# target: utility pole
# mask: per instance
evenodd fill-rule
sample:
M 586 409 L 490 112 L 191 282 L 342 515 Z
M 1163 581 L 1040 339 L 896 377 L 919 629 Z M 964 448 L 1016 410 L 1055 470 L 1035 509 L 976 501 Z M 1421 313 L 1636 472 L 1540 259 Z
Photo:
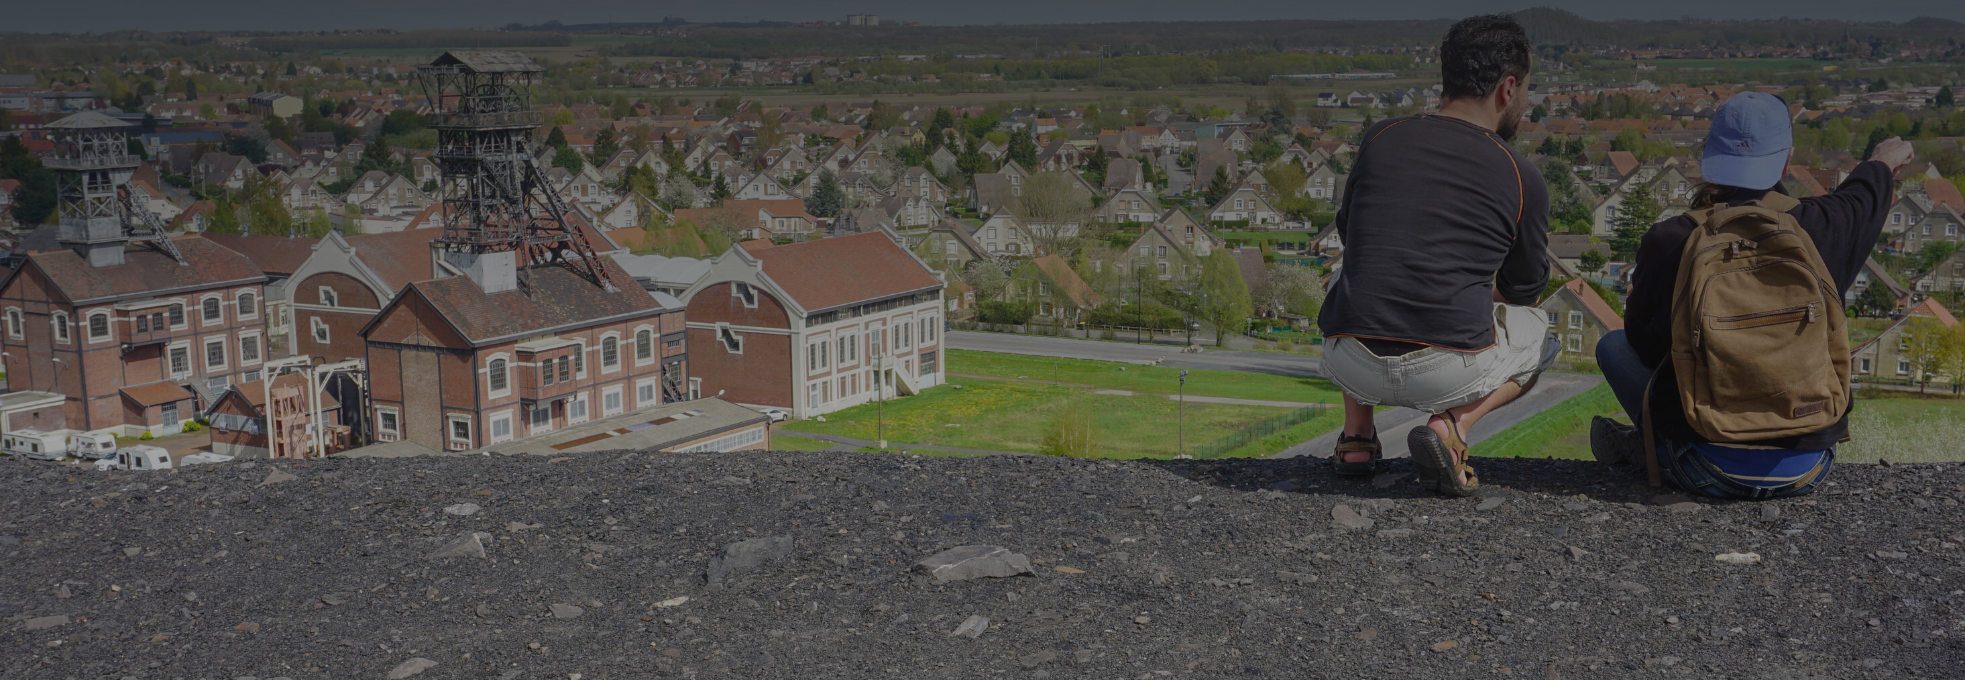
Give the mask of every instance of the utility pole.
M 877 425 L 877 448 L 885 450 L 887 443 L 884 438 L 884 400 L 885 384 L 884 353 L 883 348 L 876 348 L 874 356 L 876 365 L 875 381 L 876 393 Z
M 1140 273 L 1141 266 L 1137 261 L 1134 268 L 1136 277 L 1136 344 L 1141 344 L 1143 340 L 1143 279 Z
M 1184 369 L 1179 372 L 1179 395 L 1177 403 L 1177 455 L 1184 455 L 1184 386 L 1188 371 Z

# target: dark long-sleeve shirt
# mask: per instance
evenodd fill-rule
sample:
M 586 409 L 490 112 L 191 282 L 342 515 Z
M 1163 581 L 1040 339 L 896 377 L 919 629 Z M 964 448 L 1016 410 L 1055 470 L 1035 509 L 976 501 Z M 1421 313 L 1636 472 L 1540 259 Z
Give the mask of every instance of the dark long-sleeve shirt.
M 1455 118 L 1424 114 L 1385 120 L 1366 131 L 1335 222 L 1344 247 L 1342 271 L 1321 312 L 1318 323 L 1326 335 L 1401 341 L 1460 351 L 1478 351 L 1493 345 L 1493 292 L 1512 304 L 1533 305 L 1546 287 L 1550 269 L 1546 256 L 1549 197 L 1540 172 L 1492 131 Z
M 1876 244 L 1893 197 L 1894 180 L 1888 167 L 1879 161 L 1862 162 L 1834 192 L 1824 196 L 1801 199 L 1800 205 L 1790 212 L 1812 240 L 1835 282 L 1839 296 L 1844 296 Z M 1683 215 L 1656 224 L 1641 240 L 1626 306 L 1625 325 L 1627 337 L 1642 362 L 1655 370 L 1668 358 L 1671 344 L 1672 301 L 1685 244 L 1696 225 Z M 1674 370 L 1657 371 L 1651 409 L 1659 435 L 1681 441 L 1702 441 L 1684 421 Z M 1815 433 L 1753 443 L 1796 450 L 1826 449 L 1842 438 L 1847 430 L 1847 416 L 1835 425 Z M 1734 190 L 1715 198 L 1715 202 L 1735 205 L 1762 197 L 1767 191 Z

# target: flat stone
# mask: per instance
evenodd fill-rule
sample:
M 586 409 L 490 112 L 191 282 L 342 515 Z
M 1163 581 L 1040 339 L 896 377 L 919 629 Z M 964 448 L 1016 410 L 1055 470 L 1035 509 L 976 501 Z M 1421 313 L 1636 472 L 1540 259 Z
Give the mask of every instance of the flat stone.
M 72 597 L 72 593 L 68 586 L 64 584 L 57 586 L 54 594 L 57 599 L 67 599 Z
M 576 618 L 584 614 L 585 609 L 577 605 L 556 603 L 550 605 L 549 608 L 554 618 L 561 619 L 571 619 Z
M 70 619 L 64 615 L 54 615 L 27 619 L 25 623 L 27 630 L 36 630 L 50 628 L 68 624 Z
M 143 552 L 143 549 L 139 547 L 131 547 L 123 549 L 123 553 L 128 557 L 135 557 L 139 555 Z
M 999 578 L 1023 575 L 1036 575 L 1027 557 L 1000 546 L 970 545 L 950 549 L 921 560 L 912 565 L 911 570 L 929 575 L 939 584 L 981 578 Z
M 278 468 L 274 468 L 269 471 L 267 475 L 257 486 L 262 487 L 294 480 L 298 477 Z
M 1747 565 L 1760 563 L 1763 560 L 1759 554 L 1750 552 L 1746 553 L 1742 553 L 1733 552 L 1719 554 L 1715 556 L 1714 561 L 1722 563 L 1736 565 Z
M 1506 503 L 1507 498 L 1499 496 L 1492 496 L 1482 500 L 1476 507 L 1476 510 L 1483 511 L 1493 510 L 1500 507 Z
M 781 535 L 730 543 L 725 546 L 721 555 L 712 558 L 706 573 L 707 582 L 721 583 L 727 576 L 755 569 L 766 563 L 779 559 L 789 554 L 795 545 L 790 535 Z
M 1671 504 L 1663 506 L 1665 510 L 1675 513 L 1685 513 L 1696 512 L 1700 510 L 1702 506 L 1696 502 L 1686 501 Z
M 425 658 L 417 657 L 408 660 L 398 665 L 387 674 L 386 679 L 391 680 L 401 680 L 417 675 L 430 668 L 436 666 L 438 662 Z
M 428 555 L 426 559 L 434 559 L 454 557 L 467 557 L 486 558 L 486 552 L 479 533 L 473 532 L 463 535 Z
M 1562 507 L 1566 510 L 1573 511 L 1582 511 L 1590 509 L 1592 506 L 1586 503 L 1578 502 L 1571 502 L 1567 503 L 1564 503 Z
M 1375 521 L 1358 513 L 1349 506 L 1344 504 L 1337 504 L 1331 509 L 1332 524 L 1335 528 L 1351 530 L 1368 530 L 1375 525 Z
M 980 615 L 971 615 L 949 635 L 954 636 L 962 636 L 972 638 L 978 638 L 989 626 L 989 619 Z
M 1046 650 L 1040 652 L 1028 655 L 1022 656 L 1018 658 L 1019 663 L 1026 668 L 1034 668 L 1040 665 L 1054 661 L 1057 659 L 1056 651 Z
M 1573 561 L 1580 561 L 1591 552 L 1576 546 L 1567 546 L 1567 551 Z
M 1666 506 L 1678 503 L 1689 502 L 1693 502 L 1692 498 L 1683 494 L 1673 493 L 1655 496 L 1650 500 L 1651 504 L 1659 506 Z
M 1434 644 L 1430 646 L 1431 651 L 1435 653 L 1443 653 L 1452 649 L 1458 645 L 1457 640 L 1446 640 Z
M 467 502 L 446 507 L 442 510 L 448 514 L 462 517 L 474 515 L 481 510 L 481 506 L 474 503 Z
M 233 626 L 234 631 L 247 632 L 258 632 L 260 629 L 260 624 L 253 622 L 244 622 Z
M 1781 510 L 1779 506 L 1773 505 L 1763 505 L 1760 509 L 1760 519 L 1763 521 L 1771 521 L 1778 520 L 1781 515 Z
M 543 528 L 543 524 L 528 524 L 521 522 L 508 522 L 505 528 L 507 532 L 515 532 Z

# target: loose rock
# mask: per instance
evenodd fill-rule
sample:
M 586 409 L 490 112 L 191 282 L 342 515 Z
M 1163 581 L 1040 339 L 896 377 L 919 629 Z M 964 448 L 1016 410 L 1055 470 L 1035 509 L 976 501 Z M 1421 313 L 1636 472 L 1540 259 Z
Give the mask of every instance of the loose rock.
M 794 547 L 792 536 L 782 535 L 749 540 L 727 544 L 720 555 L 711 559 L 706 575 L 707 582 L 718 583 L 730 575 L 756 569 L 764 564 L 788 555 Z
M 1332 524 L 1335 528 L 1351 530 L 1367 530 L 1375 526 L 1375 521 L 1358 513 L 1349 506 L 1344 504 L 1336 504 L 1331 510 Z
M 453 557 L 470 557 L 483 558 L 487 556 L 480 533 L 474 532 L 463 535 L 428 555 L 427 559 L 435 559 Z
M 1035 572 L 1026 557 L 999 546 L 969 545 L 950 549 L 916 562 L 910 569 L 929 575 L 937 584 L 981 578 L 999 578 L 1023 575 L 1035 576 Z
M 401 680 L 417 675 L 430 668 L 439 664 L 435 661 L 425 658 L 417 657 L 403 662 L 390 671 L 387 675 L 388 680 Z
M 447 514 L 463 517 L 473 515 L 480 511 L 481 507 L 474 503 L 467 502 L 446 507 L 442 510 Z
M 1715 556 L 1715 561 L 1727 564 L 1738 565 L 1747 565 L 1760 563 L 1762 559 L 1760 555 L 1756 553 L 1742 553 L 1733 552 L 1729 553 L 1723 553 Z
M 989 626 L 989 619 L 980 615 L 971 615 L 949 635 L 954 636 L 962 636 L 972 638 L 978 638 Z
M 585 609 L 577 605 L 557 603 L 548 606 L 553 617 L 559 619 L 571 619 L 576 618 L 584 614 Z
M 284 482 L 295 480 L 298 477 L 278 468 L 274 468 L 269 471 L 267 475 L 257 486 L 263 487 Z

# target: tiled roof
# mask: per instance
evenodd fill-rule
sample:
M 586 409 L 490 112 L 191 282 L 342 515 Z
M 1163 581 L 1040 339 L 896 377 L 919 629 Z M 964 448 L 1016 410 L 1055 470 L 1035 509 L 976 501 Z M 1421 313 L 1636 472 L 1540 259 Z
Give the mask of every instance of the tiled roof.
M 802 242 L 749 251 L 750 255 L 761 261 L 763 273 L 775 282 L 808 313 L 922 290 L 939 289 L 942 281 L 882 231 L 864 233 Z
M 1056 255 L 1044 255 L 1031 262 L 1041 271 L 1078 307 L 1092 307 L 1101 303 L 1104 298 L 1091 289 L 1063 259 Z
M 428 244 L 444 232 L 440 229 L 418 229 L 395 232 L 345 237 L 347 241 L 355 250 L 355 257 L 377 275 L 392 291 L 399 291 L 410 283 L 434 279 L 432 257 Z
M 234 284 L 263 282 L 266 276 L 249 258 L 199 236 L 174 237 L 173 242 L 188 264 L 182 265 L 150 244 L 138 242 L 126 246 L 125 264 L 106 267 L 91 267 L 74 250 L 62 249 L 30 254 L 29 259 L 45 273 L 65 298 L 75 304 L 131 297 L 146 297 L 174 291 L 202 289 Z
M 320 241 L 315 238 L 206 233 L 202 237 L 245 256 L 264 272 L 276 274 L 290 274 L 296 271 L 312 253 L 312 247 Z
M 1561 285 L 1578 298 L 1587 310 L 1605 326 L 1606 331 L 1621 330 L 1624 326 L 1622 318 L 1603 299 L 1593 287 L 1589 286 L 1581 279 L 1572 279 Z
M 476 344 L 591 324 L 622 317 L 656 314 L 663 310 L 653 297 L 633 283 L 633 278 L 611 258 L 601 256 L 599 260 L 618 289 L 610 293 L 561 266 L 538 266 L 530 268 L 531 297 L 517 290 L 487 294 L 469 277 L 455 276 L 410 284 L 409 289 L 420 294 L 469 340 Z
M 183 387 L 169 382 L 157 382 L 141 385 L 121 388 L 122 394 L 136 403 L 147 407 L 190 399 L 194 396 Z
M 1965 213 L 1965 195 L 1961 195 L 1959 188 L 1950 181 L 1943 179 L 1927 179 L 1923 183 L 1926 193 L 1934 202 L 1948 205 L 1958 212 Z

